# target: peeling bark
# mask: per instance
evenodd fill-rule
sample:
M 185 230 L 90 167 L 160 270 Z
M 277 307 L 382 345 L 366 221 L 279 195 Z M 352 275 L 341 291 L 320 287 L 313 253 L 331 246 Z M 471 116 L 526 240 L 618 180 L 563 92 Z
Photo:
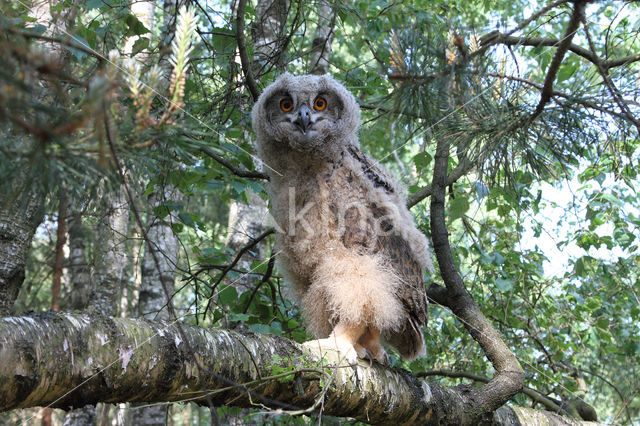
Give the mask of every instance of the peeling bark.
M 469 424 L 470 420 L 463 407 L 470 386 L 446 387 L 414 377 L 408 372 L 362 361 L 358 366 L 332 367 L 336 360 L 330 353 L 324 363 L 303 352 L 301 345 L 280 337 L 181 325 L 195 356 L 187 348 L 175 323 L 71 314 L 38 313 L 28 316 L 3 318 L 0 322 L 0 411 L 44 405 L 64 409 L 98 403 L 191 401 L 205 404 L 204 394 L 215 404 L 248 407 L 263 406 L 303 412 L 315 412 L 342 417 L 351 417 L 368 423 L 383 424 Z M 505 419 L 502 424 L 515 424 L 513 418 L 533 418 L 532 410 L 503 408 L 484 421 Z M 544 417 L 556 419 L 556 424 L 578 424 L 547 412 Z M 205 372 L 197 367 L 195 357 L 204 366 Z

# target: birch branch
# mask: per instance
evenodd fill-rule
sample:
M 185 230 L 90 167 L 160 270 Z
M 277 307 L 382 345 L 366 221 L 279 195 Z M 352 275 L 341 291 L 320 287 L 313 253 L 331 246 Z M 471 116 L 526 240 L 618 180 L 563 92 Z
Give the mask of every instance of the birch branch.
M 383 424 L 461 424 L 470 423 L 463 406 L 468 394 L 466 387 L 448 387 L 428 383 L 404 371 L 362 361 L 358 366 L 335 367 L 336 363 L 321 362 L 303 352 L 301 345 L 281 337 L 199 327 L 182 324 L 180 332 L 176 323 L 72 314 L 59 314 L 51 312 L 4 318 L 0 322 L 0 411 L 37 406 L 61 408 L 78 407 L 99 402 L 112 403 L 145 401 L 151 403 L 190 401 L 205 404 L 207 398 L 216 406 L 225 405 L 279 409 L 299 414 L 320 411 L 326 415 L 355 418 L 368 423 Z M 521 409 L 504 407 L 492 415 L 508 422 L 518 418 Z M 182 332 L 189 338 L 190 349 L 184 344 Z M 571 421 L 555 415 L 554 420 Z M 554 415 L 537 411 L 535 415 Z

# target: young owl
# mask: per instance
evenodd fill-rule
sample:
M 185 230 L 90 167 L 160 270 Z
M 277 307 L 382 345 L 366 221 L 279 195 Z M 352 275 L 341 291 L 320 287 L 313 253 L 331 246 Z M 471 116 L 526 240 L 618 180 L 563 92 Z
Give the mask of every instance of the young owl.
M 353 95 L 337 81 L 327 76 L 294 76 L 286 73 L 265 89 L 252 110 L 253 127 L 257 136 L 257 151 L 270 178 L 268 187 L 276 229 L 276 246 L 280 270 L 291 285 L 294 297 L 299 301 L 310 330 L 319 340 L 306 343 L 311 346 L 336 349 L 352 364 L 359 358 L 370 357 L 386 363 L 387 355 L 381 344 L 381 339 L 397 349 L 404 358 L 413 359 L 424 354 L 425 346 L 420 326 L 427 323 L 427 302 L 423 279 L 425 267 L 432 268 L 426 238 L 416 227 L 396 184 L 380 166 L 361 151 L 357 134 L 360 121 L 359 108 Z

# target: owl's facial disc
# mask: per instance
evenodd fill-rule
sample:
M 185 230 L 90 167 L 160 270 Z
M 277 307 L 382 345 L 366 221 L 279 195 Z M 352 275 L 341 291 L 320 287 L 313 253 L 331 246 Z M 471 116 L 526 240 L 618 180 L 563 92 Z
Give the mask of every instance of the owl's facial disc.
M 294 150 L 303 151 L 326 151 L 328 141 L 334 140 L 341 131 L 341 118 L 344 107 L 344 103 L 337 94 L 330 90 L 313 88 L 295 90 L 287 88 L 273 94 L 266 103 L 265 108 L 268 113 L 268 121 L 271 128 L 270 133 L 275 140 L 288 145 Z

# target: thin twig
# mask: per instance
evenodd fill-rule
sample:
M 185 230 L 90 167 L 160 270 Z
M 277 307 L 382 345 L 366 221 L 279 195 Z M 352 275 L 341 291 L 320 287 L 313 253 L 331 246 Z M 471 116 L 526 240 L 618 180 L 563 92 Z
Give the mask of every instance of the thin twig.
M 213 286 L 211 287 L 211 291 L 212 295 L 215 290 L 224 278 L 229 271 L 236 265 L 244 254 L 248 251 L 254 247 L 261 241 L 268 236 L 275 232 L 274 228 L 269 228 L 257 237 L 253 239 L 247 244 L 240 249 L 237 253 L 233 261 L 222 271 L 220 276 Z M 211 304 L 213 297 L 210 297 L 204 310 L 203 315 L 206 316 Z

